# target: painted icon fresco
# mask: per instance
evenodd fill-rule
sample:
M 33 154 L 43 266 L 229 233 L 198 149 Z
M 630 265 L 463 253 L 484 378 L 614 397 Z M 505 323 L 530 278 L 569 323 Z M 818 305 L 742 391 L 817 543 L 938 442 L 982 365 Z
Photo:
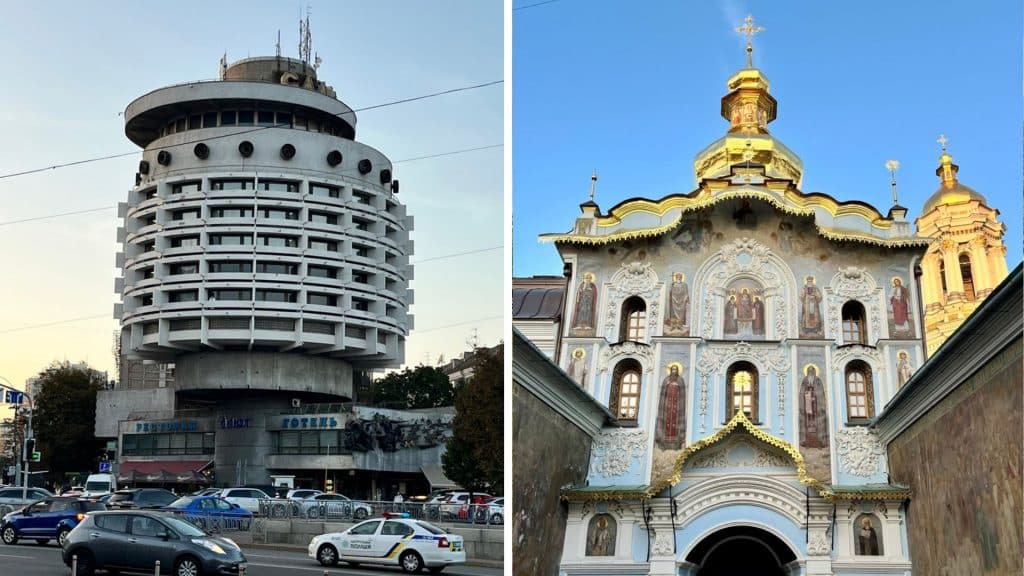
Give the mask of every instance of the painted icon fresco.
M 667 450 L 677 450 L 681 448 L 685 439 L 686 415 L 686 384 L 681 372 L 682 368 L 679 363 L 671 363 L 668 367 L 668 373 L 661 384 L 655 434 L 655 441 L 658 447 Z
M 817 366 L 813 364 L 808 364 L 803 368 L 804 375 L 799 388 L 800 430 L 800 446 L 808 448 L 827 448 L 829 444 L 827 409 L 824 391 L 824 386 Z
M 667 336 L 688 336 L 690 331 L 690 318 L 689 311 L 691 298 L 685 274 L 676 272 L 672 276 L 672 280 L 668 292 L 668 303 L 663 334 Z
M 588 373 L 586 361 L 586 351 L 582 348 L 575 348 L 571 354 L 571 359 L 567 370 L 567 374 L 582 387 L 586 388 L 586 380 Z
M 816 284 L 815 276 L 807 276 L 799 293 L 799 306 L 800 312 L 799 316 L 800 336 L 804 338 L 824 338 L 823 318 L 821 312 L 822 293 Z
M 589 524 L 586 542 L 586 556 L 614 556 L 617 529 L 615 519 L 609 514 L 597 514 L 591 520 Z
M 871 514 L 861 514 L 855 521 L 854 529 L 855 547 L 855 553 L 858 555 L 873 556 L 879 556 L 883 555 L 882 548 L 882 535 L 880 523 L 877 517 Z
M 897 374 L 898 386 L 901 387 L 911 378 L 914 368 L 910 361 L 908 351 L 904 350 L 900 350 L 898 353 Z
M 727 286 L 723 323 L 723 333 L 726 338 L 757 340 L 763 340 L 765 335 L 765 309 L 763 289 L 758 282 L 748 279 L 740 279 L 732 282 Z
M 891 280 L 892 284 L 889 301 L 889 327 L 892 334 L 897 336 L 913 337 L 913 329 L 911 325 L 912 320 L 909 307 L 910 297 L 909 291 L 904 284 L 900 277 L 893 277 Z
M 593 336 L 595 332 L 595 325 L 598 293 L 594 274 L 589 272 L 584 274 L 577 290 L 571 332 L 575 336 Z

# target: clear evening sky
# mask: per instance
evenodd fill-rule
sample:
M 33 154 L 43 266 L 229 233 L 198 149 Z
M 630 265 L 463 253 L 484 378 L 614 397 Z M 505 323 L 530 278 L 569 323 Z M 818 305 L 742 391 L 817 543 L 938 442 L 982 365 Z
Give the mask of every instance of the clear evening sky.
M 908 219 L 918 217 L 926 199 L 938 188 L 939 134 L 945 134 L 962 183 L 982 193 L 1006 226 L 1007 263 L 1011 269 L 1022 259 L 1022 8 L 1020 2 L 756 2 L 595 1 L 563 0 L 513 12 L 513 275 L 561 274 L 562 266 L 553 245 L 537 243 L 538 233 L 568 231 L 587 197 L 593 168 L 599 171 L 596 200 L 604 211 L 629 197 L 656 198 L 694 190 L 693 157 L 726 131 L 728 123 L 718 115 L 727 78 L 745 65 L 745 37 L 734 30 L 748 13 L 766 30 L 755 37 L 754 64 L 769 78 L 779 116 L 768 129 L 804 161 L 804 192 L 823 192 L 843 201 L 863 200 L 885 213 L 893 203 L 885 161 L 893 158 L 902 163 L 897 175 L 900 204 L 909 208 Z
M 66 2 L 4 2 L 0 47 L 9 65 L 0 93 L 0 175 L 137 149 L 124 135 L 122 112 L 133 99 L 165 85 L 216 77 L 221 56 L 226 50 L 229 62 L 250 56 L 273 55 L 279 28 L 282 56 L 298 57 L 298 22 L 307 2 Z M 5 273 L 0 281 L 0 376 L 19 385 L 55 360 L 83 361 L 114 374 L 113 335 L 119 324 L 113 319 L 116 237 L 116 203 L 126 201 L 141 154 L 0 180 L 0 244 Z M 495 345 L 502 337 L 503 150 L 497 148 L 395 164 L 394 174 L 401 182 L 400 197 L 415 217 L 415 262 L 429 260 L 415 266 L 415 328 L 407 343 L 406 364 L 434 363 L 442 353 L 448 359 L 462 352 L 475 328 L 481 345 Z M 453 0 L 312 2 L 313 49 L 323 58 L 318 77 L 335 87 L 339 98 L 355 109 L 503 78 L 503 7 L 500 1 Z M 377 148 L 394 161 L 503 143 L 503 89 L 500 85 L 358 113 L 357 139 Z M 14 223 L 21 220 L 98 208 L 95 212 Z M 475 254 L 431 259 L 476 250 Z

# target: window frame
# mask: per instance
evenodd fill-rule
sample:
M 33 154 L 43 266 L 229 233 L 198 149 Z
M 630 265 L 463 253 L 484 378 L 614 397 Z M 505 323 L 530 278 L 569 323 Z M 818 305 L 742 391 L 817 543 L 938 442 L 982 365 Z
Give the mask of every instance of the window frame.
M 734 378 L 739 374 L 744 372 L 749 373 L 751 378 L 749 394 L 740 392 L 741 396 L 750 396 L 750 408 L 751 412 L 747 417 L 753 424 L 761 424 L 759 405 L 760 381 L 760 372 L 754 364 L 748 361 L 739 361 L 732 364 L 726 372 L 726 412 L 724 421 L 729 421 L 735 414 L 735 401 L 737 394 L 734 385 Z
M 848 363 L 844 370 L 844 389 L 848 424 L 867 424 L 875 415 L 874 403 L 873 374 L 870 366 L 862 360 L 856 359 Z M 850 400 L 863 396 L 864 402 L 863 408 L 865 415 L 854 415 L 854 407 Z M 859 375 L 864 381 L 857 383 L 863 386 L 863 391 L 851 391 L 851 379 L 852 375 Z
M 844 344 L 867 344 L 867 330 L 866 311 L 862 303 L 856 300 L 850 300 L 843 304 L 841 311 L 841 324 Z
M 611 396 L 609 400 L 609 407 L 613 414 L 619 422 L 636 425 L 639 421 L 640 403 L 643 391 L 643 368 L 636 359 L 625 359 L 617 364 L 613 373 L 613 380 Z M 623 390 L 624 385 L 631 387 L 627 392 Z M 635 381 L 626 382 L 627 378 L 635 378 Z M 635 404 L 626 401 L 635 398 Z M 635 386 L 635 390 L 631 389 Z

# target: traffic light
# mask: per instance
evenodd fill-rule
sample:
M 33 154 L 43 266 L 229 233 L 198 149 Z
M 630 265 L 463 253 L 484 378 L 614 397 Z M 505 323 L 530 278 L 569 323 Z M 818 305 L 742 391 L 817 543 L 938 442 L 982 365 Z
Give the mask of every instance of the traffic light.
M 29 438 L 25 440 L 25 453 L 30 456 L 34 453 L 35 442 L 34 438 Z
M 32 462 L 41 462 L 41 452 L 35 451 L 34 451 L 29 454 L 29 461 Z
M 325 482 L 325 492 L 333 492 L 334 485 L 333 480 L 334 479 L 328 478 Z

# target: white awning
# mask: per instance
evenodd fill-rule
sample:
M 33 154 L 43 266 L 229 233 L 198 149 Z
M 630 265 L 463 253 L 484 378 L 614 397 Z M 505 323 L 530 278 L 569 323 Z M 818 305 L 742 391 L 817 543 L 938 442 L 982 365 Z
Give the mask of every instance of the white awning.
M 457 484 L 446 477 L 441 466 L 434 464 L 425 464 L 420 467 L 422 472 L 427 479 L 432 489 L 454 488 L 458 488 Z

